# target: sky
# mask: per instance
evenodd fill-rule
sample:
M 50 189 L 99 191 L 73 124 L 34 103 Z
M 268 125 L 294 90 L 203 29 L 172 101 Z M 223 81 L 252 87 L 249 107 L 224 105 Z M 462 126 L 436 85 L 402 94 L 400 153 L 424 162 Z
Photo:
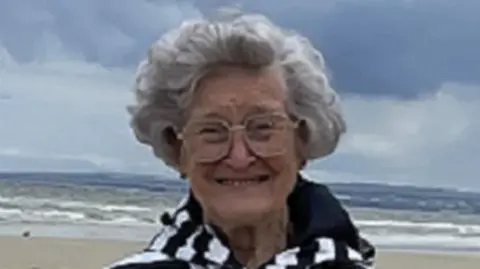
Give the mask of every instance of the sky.
M 313 179 L 326 182 L 376 182 L 392 184 L 408 184 L 480 190 L 479 168 L 480 160 L 480 84 L 480 15 L 480 0 L 328 0 L 264 1 L 164 0 L 102 0 L 65 1 L 61 0 L 0 0 L 0 171 L 111 171 L 176 175 L 153 156 L 149 148 L 136 142 L 128 124 L 128 115 L 124 107 L 135 100 L 131 91 L 135 69 L 151 43 L 167 30 L 179 25 L 183 20 L 200 16 L 228 3 L 240 4 L 244 10 L 264 13 L 277 23 L 306 35 L 324 55 L 332 76 L 332 84 L 341 96 L 349 130 L 333 155 L 310 163 L 306 171 Z

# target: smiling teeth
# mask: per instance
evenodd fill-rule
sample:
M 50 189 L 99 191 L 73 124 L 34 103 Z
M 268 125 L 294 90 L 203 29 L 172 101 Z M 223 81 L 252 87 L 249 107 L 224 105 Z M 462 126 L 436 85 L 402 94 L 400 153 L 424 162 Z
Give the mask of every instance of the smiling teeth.
M 222 185 L 236 186 L 240 186 L 253 184 L 257 184 L 261 182 L 261 180 L 259 179 L 255 179 L 239 180 L 221 179 L 216 181 Z
M 250 184 L 254 183 L 258 183 L 258 180 L 226 180 L 224 183 L 224 184 L 229 185 L 237 186 Z
M 264 182 L 268 180 L 270 176 L 258 176 L 254 178 L 236 179 L 220 178 L 216 179 L 216 182 L 221 185 L 232 186 L 242 186 L 246 185 L 259 184 Z

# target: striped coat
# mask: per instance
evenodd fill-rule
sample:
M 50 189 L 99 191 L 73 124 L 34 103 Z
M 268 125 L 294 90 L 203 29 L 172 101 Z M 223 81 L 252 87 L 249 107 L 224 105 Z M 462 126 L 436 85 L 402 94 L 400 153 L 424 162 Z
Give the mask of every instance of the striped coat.
M 270 269 L 372 269 L 375 252 L 371 244 L 360 236 L 347 214 L 338 201 L 325 186 L 299 178 L 297 185 L 288 200 L 291 218 L 295 230 L 293 239 L 285 250 L 277 254 L 259 268 Z M 235 258 L 225 242 L 225 238 L 212 227 L 201 223 L 202 214 L 200 206 L 192 195 L 188 195 L 173 212 L 163 214 L 161 219 L 162 225 L 161 231 L 157 234 L 145 250 L 117 262 L 105 269 L 181 269 L 185 268 L 212 269 L 245 269 Z

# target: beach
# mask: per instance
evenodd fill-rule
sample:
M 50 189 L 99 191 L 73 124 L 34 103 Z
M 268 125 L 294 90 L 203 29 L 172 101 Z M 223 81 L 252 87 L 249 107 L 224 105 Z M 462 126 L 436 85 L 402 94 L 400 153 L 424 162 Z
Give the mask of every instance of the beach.
M 0 269 L 100 269 L 129 254 L 142 250 L 159 229 L 159 217 L 161 213 L 176 206 L 187 190 L 177 181 L 138 175 L 108 174 L 0 174 Z M 336 192 L 351 214 L 354 222 L 364 236 L 376 246 L 378 251 L 376 269 L 464 269 L 479 269 L 480 259 L 480 194 L 412 188 L 383 186 L 358 185 L 337 185 Z M 21 237 L 28 230 L 30 237 Z M 366 203 L 373 199 L 375 204 Z
M 118 240 L 80 239 L 45 237 L 33 237 L 25 238 L 18 236 L 0 236 L 0 269 L 99 269 L 121 257 L 142 249 L 146 243 Z M 377 260 L 376 269 L 424 269 L 428 268 L 443 269 L 477 269 L 480 262 L 480 255 L 468 253 L 416 253 L 405 251 L 385 251 L 379 250 Z
M 115 240 L 80 239 L 45 237 L 32 237 L 28 238 L 8 236 L 0 236 L 0 269 L 100 269 L 121 257 L 142 249 L 145 244 L 136 242 Z

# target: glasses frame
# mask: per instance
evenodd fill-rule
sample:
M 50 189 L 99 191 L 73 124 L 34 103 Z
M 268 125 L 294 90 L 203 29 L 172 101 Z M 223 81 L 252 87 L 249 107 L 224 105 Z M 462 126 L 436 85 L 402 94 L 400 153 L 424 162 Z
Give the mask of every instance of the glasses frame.
M 249 121 L 256 118 L 267 117 L 277 117 L 281 118 L 286 121 L 288 129 L 292 129 L 293 130 L 297 129 L 301 122 L 301 120 L 295 120 L 290 117 L 284 113 L 270 113 L 266 114 L 259 114 L 248 117 L 244 119 L 243 123 L 231 125 L 227 120 L 219 119 L 214 120 L 214 122 L 218 122 L 222 124 L 228 131 L 228 141 L 226 142 L 228 150 L 224 153 L 214 158 L 201 158 L 196 162 L 206 163 L 210 163 L 218 161 L 226 157 L 231 149 L 233 133 L 236 132 L 241 131 L 244 142 L 252 153 L 257 156 L 265 158 L 281 155 L 285 153 L 285 151 L 276 152 L 272 154 L 259 154 L 250 144 L 248 136 L 246 130 Z M 186 137 L 188 126 L 192 125 L 196 123 L 209 122 L 206 120 L 195 120 L 191 123 L 187 123 L 181 131 L 176 134 L 178 140 L 183 141 L 182 147 L 186 147 Z

